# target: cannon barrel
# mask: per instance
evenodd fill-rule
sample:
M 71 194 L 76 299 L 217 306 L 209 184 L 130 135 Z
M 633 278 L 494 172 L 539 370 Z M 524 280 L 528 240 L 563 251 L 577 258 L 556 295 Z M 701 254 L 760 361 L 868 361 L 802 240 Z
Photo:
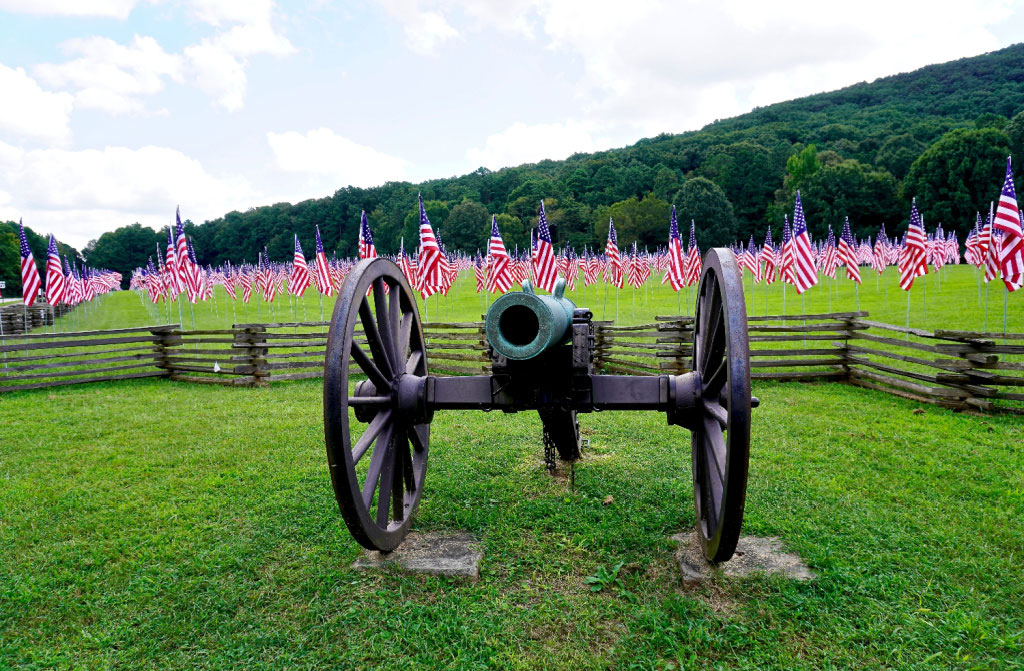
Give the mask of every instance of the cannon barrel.
M 506 293 L 497 299 L 486 313 L 485 332 L 493 350 L 511 360 L 526 360 L 536 357 L 545 351 L 564 343 L 569 336 L 575 304 L 564 297 L 565 279 L 558 278 L 552 296 L 537 295 L 529 282 L 524 282 L 522 291 Z

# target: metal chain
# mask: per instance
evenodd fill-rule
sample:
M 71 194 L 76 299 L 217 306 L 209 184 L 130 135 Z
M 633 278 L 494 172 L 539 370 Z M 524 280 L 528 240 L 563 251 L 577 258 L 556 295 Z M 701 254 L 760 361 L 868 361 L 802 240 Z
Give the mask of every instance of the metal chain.
M 556 470 L 556 460 L 557 450 L 554 442 L 550 436 L 546 426 L 543 431 L 544 453 L 544 460 L 546 469 L 552 473 Z

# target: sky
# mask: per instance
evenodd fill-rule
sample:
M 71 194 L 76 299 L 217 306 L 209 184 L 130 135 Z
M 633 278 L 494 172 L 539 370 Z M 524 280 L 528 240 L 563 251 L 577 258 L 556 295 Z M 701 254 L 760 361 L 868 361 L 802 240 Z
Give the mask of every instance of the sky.
M 327 196 L 345 185 L 372 186 L 391 180 L 420 181 L 621 146 L 664 132 L 679 133 L 761 106 L 1001 48 L 1024 39 L 1024 0 L 934 0 L 928 3 L 870 0 L 848 3 L 814 1 L 557 0 L 0 0 L 0 220 L 18 220 L 80 248 L 106 231 L 136 222 L 158 229 L 172 222 L 178 205 L 183 217 L 202 222 L 233 210 Z

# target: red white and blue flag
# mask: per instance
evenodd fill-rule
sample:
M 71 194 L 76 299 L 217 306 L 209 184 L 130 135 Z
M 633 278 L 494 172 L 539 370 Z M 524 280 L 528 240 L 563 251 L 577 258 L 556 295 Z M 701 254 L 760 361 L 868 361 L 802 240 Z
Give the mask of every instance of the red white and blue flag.
M 289 290 L 295 296 L 301 297 L 310 284 L 310 275 L 297 235 L 295 235 L 294 242 L 294 252 L 292 268 L 292 272 L 289 278 Z
M 916 197 L 912 202 L 912 210 L 903 248 L 900 257 L 899 269 L 900 273 L 899 283 L 901 288 L 906 291 L 910 290 L 916 277 L 926 275 L 928 271 L 926 252 L 926 238 L 922 220 L 916 205 Z
M 606 262 L 605 273 L 605 280 L 617 288 L 622 288 L 623 284 L 623 268 L 621 256 L 617 244 L 617 239 L 613 221 L 610 217 L 609 222 L 609 231 L 605 251 L 605 258 Z
M 440 261 L 441 251 L 423 205 L 422 197 L 420 195 L 419 202 L 420 228 L 419 232 L 420 242 L 418 258 L 418 280 L 417 287 L 420 291 L 423 299 L 427 298 L 444 287 L 440 272 Z
M 778 261 L 774 247 L 772 242 L 770 226 L 769 225 L 762 250 L 761 255 L 764 260 L 764 278 L 767 285 L 772 284 L 776 279 L 776 270 Z
M 846 276 L 860 285 L 862 281 L 859 269 L 859 264 L 854 246 L 850 225 L 848 217 L 846 217 L 843 230 L 840 237 L 838 245 L 838 261 L 846 266 Z
M 673 290 L 678 291 L 686 284 L 685 277 L 684 258 L 678 226 L 676 209 L 673 204 L 671 215 L 668 251 L 668 263 L 666 275 Z
M 817 273 L 809 234 L 807 228 L 799 192 L 797 190 L 795 205 L 792 238 L 792 252 L 794 285 L 798 293 L 801 294 L 818 283 Z
M 20 251 L 21 261 L 21 272 L 23 299 L 24 305 L 32 305 L 40 291 L 41 285 L 41 279 L 33 256 L 26 239 L 23 225 L 19 220 Z
M 492 293 L 504 293 L 509 290 L 513 282 L 511 260 L 504 245 L 496 220 L 496 216 L 492 215 L 492 222 L 488 253 L 486 290 Z
M 534 272 L 537 286 L 549 292 L 554 291 L 558 268 L 553 250 L 553 245 L 550 230 L 546 218 L 543 201 L 540 203 L 539 218 L 536 243 L 537 247 L 534 262 Z
M 695 236 L 695 222 L 691 218 L 691 226 L 686 263 L 684 270 L 685 276 L 685 282 L 689 287 L 698 283 L 702 272 L 702 260 L 697 242 Z
M 51 233 L 48 246 L 46 266 L 46 293 L 47 301 L 52 305 L 58 305 L 64 298 L 66 287 L 61 261 L 54 236 Z
M 1008 156 L 1006 174 L 993 221 L 993 229 L 1001 234 L 998 257 L 1000 273 L 1008 291 L 1012 292 L 1024 286 L 1024 232 L 1022 232 L 1021 213 L 1017 202 L 1011 167 L 1011 161 Z
M 333 296 L 334 290 L 330 270 L 323 246 L 319 230 L 317 225 L 316 230 L 316 245 L 315 274 L 317 287 L 321 294 L 328 296 Z

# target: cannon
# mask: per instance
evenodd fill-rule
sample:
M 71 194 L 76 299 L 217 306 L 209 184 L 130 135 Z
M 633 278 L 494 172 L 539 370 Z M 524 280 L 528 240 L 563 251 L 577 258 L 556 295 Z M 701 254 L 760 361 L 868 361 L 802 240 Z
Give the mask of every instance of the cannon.
M 490 375 L 439 377 L 428 373 L 427 345 L 413 292 L 398 266 L 384 258 L 361 260 L 346 277 L 334 309 L 326 346 L 323 396 L 325 437 L 331 481 L 342 516 L 355 540 L 367 549 L 390 552 L 405 538 L 423 492 L 433 415 L 437 410 L 537 411 L 542 422 L 545 447 L 569 463 L 580 458 L 581 441 L 577 413 L 616 410 L 643 410 L 664 412 L 669 423 L 690 430 L 695 513 L 704 556 L 713 563 L 728 560 L 735 551 L 743 518 L 748 468 L 751 408 L 758 404 L 751 395 L 746 310 L 739 269 L 732 251 L 712 248 L 706 256 L 696 298 L 692 371 L 681 375 L 635 376 L 598 374 L 594 368 L 594 326 L 591 312 L 564 298 L 564 280 L 559 279 L 552 295 L 537 295 L 529 284 L 496 300 L 486 314 L 485 327 L 492 366 Z

